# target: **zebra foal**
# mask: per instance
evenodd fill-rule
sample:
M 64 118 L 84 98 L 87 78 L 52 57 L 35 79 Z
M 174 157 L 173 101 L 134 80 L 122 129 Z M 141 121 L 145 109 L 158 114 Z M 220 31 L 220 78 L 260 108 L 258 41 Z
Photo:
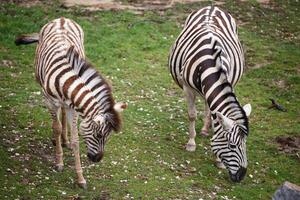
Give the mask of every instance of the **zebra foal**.
M 196 135 L 195 126 L 195 122 L 197 115 L 195 104 L 196 95 L 201 95 L 205 101 L 205 114 L 204 125 L 201 130 L 202 134 L 207 135 L 208 131 L 212 123 L 214 133 L 211 142 L 211 147 L 219 162 L 228 169 L 231 180 L 237 182 L 241 181 L 245 176 L 247 167 L 246 144 L 246 140 L 249 132 L 248 121 L 248 117 L 251 112 L 251 107 L 249 103 L 242 108 L 235 95 L 233 88 L 241 77 L 244 70 L 244 54 L 238 38 L 236 23 L 232 16 L 217 7 L 209 6 L 191 13 L 186 20 L 184 27 L 171 49 L 169 56 L 169 68 L 173 79 L 184 91 L 188 103 L 189 131 L 189 140 L 186 146 L 187 151 L 195 151 L 196 146 L 195 139 Z
M 67 124 L 69 125 L 71 134 L 71 145 L 75 158 L 75 167 L 78 179 L 78 183 L 81 187 L 86 188 L 86 181 L 83 176 L 80 159 L 79 143 L 79 139 L 77 127 L 78 115 L 81 119 L 80 128 L 80 132 L 87 146 L 88 158 L 94 162 L 99 162 L 103 156 L 105 143 L 112 131 L 120 131 L 121 123 L 119 112 L 126 108 L 128 104 L 122 103 L 115 103 L 110 86 L 107 82 L 86 59 L 83 46 L 84 36 L 82 29 L 78 24 L 71 20 L 66 18 L 60 18 L 52 21 L 43 26 L 38 34 L 23 35 L 17 38 L 15 42 L 17 45 L 37 42 L 35 61 L 35 73 L 36 79 L 42 88 L 46 103 L 51 115 L 52 119 L 53 138 L 55 138 L 56 164 L 57 171 L 63 171 L 63 153 L 61 139 L 63 139 L 63 144 L 68 144 L 67 131 Z M 62 118 L 60 121 L 60 112 Z

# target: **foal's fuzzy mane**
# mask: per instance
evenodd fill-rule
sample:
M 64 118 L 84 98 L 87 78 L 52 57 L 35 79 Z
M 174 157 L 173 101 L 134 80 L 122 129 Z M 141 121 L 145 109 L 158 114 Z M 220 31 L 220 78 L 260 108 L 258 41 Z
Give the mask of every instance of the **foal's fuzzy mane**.
M 112 89 L 110 85 L 106 79 L 96 70 L 92 64 L 85 59 L 81 58 L 73 46 L 71 46 L 67 52 L 67 57 L 71 66 L 76 74 L 77 74 L 84 83 L 87 88 L 89 88 L 95 98 L 100 105 L 108 101 L 109 106 L 101 111 L 106 116 L 112 127 L 113 131 L 119 131 L 121 127 L 121 119 L 119 113 L 115 111 L 114 107 L 115 103 L 114 99 L 112 95 Z M 105 101 L 103 101 L 103 97 L 105 97 Z

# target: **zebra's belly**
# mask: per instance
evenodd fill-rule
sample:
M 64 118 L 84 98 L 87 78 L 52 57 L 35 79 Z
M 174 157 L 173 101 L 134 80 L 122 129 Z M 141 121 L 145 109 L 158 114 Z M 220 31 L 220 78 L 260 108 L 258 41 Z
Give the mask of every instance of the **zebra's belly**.
M 54 80 L 53 78 L 48 81 L 46 78 L 46 81 L 42 84 L 41 84 L 43 91 L 44 95 L 49 102 L 50 103 L 54 106 L 57 107 L 70 107 L 72 104 L 71 100 L 66 98 L 64 94 L 63 94 L 61 90 L 58 91 L 55 84 L 55 78 Z
M 51 95 L 44 90 L 44 87 L 43 89 L 43 96 L 44 94 L 46 104 L 48 107 L 49 108 L 56 107 L 54 108 L 66 107 L 64 108 L 70 107 L 71 102 L 69 100 L 69 104 L 68 101 L 64 100 L 63 100 L 60 98 L 55 97 L 52 95 Z

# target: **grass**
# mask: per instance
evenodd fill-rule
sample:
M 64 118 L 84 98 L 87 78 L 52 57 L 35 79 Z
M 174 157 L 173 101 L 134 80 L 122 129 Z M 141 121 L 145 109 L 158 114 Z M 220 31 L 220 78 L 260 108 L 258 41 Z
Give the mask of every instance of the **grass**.
M 250 124 L 251 132 L 247 142 L 247 149 L 249 164 L 247 178 L 240 184 L 230 182 L 227 172 L 214 168 L 214 158 L 210 150 L 209 138 L 197 137 L 197 149 L 195 153 L 186 152 L 183 147 L 189 138 L 186 134 L 188 127 L 187 111 L 182 92 L 174 83 L 168 71 L 167 64 L 168 51 L 181 29 L 180 25 L 191 10 L 210 4 L 205 2 L 191 5 L 178 5 L 174 8 L 163 13 L 147 12 L 143 15 L 137 15 L 124 11 L 89 12 L 78 9 L 63 9 L 58 3 L 39 5 L 27 8 L 15 4 L 3 3 L 0 8 L 0 94 L 1 98 L 0 107 L 0 159 L 1 199 L 183 199 L 270 199 L 275 190 L 286 180 L 300 185 L 299 158 L 279 152 L 274 139 L 278 136 L 299 135 L 300 125 L 300 47 L 299 34 L 300 18 L 295 1 L 289 1 L 285 5 L 279 1 L 272 1 L 271 6 L 262 6 L 254 1 L 240 2 L 226 1 L 222 7 L 231 12 L 241 23 L 239 33 L 246 50 L 248 70 L 236 88 L 236 94 L 242 104 L 251 103 L 253 108 Z M 85 33 L 85 43 L 86 55 L 99 71 L 111 81 L 117 101 L 127 101 L 130 107 L 123 114 L 123 129 L 121 133 L 114 134 L 107 144 L 105 157 L 98 165 L 87 162 L 85 145 L 81 145 L 81 153 L 85 176 L 88 182 L 88 190 L 83 190 L 77 187 L 72 155 L 70 150 L 65 149 L 65 169 L 63 173 L 58 173 L 53 170 L 54 162 L 54 150 L 51 143 L 51 122 L 40 93 L 40 88 L 34 79 L 34 68 L 33 64 L 35 45 L 16 47 L 13 42 L 16 34 L 37 32 L 46 22 L 61 16 L 72 18 L 81 25 Z M 288 113 L 269 109 L 270 97 L 274 98 L 288 109 Z M 200 113 L 196 129 L 200 131 L 203 106 L 199 100 L 198 109 Z M 129 24 L 135 25 L 128 29 Z

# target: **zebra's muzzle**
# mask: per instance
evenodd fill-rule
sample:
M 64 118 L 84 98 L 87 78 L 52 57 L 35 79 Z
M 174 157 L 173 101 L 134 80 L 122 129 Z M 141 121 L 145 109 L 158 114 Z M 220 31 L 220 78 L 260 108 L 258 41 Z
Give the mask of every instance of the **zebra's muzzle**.
M 229 172 L 230 177 L 233 182 L 239 182 L 244 179 L 245 176 L 247 171 L 247 168 L 241 167 L 240 167 L 236 174 L 231 174 L 233 173 Z
M 100 152 L 96 154 L 93 154 L 89 152 L 87 155 L 90 161 L 91 160 L 93 162 L 98 162 L 102 159 L 104 154 L 102 153 L 104 152 Z

